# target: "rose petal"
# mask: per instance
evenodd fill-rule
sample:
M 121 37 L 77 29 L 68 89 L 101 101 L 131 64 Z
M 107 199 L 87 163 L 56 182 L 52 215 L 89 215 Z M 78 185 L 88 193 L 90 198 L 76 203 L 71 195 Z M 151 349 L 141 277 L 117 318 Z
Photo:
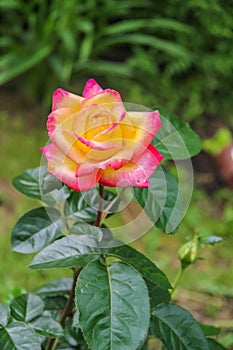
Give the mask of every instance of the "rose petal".
M 73 114 L 70 108 L 58 108 L 60 109 L 56 110 L 49 114 L 47 122 L 47 126 L 49 137 L 53 134 L 58 127 L 63 127 L 61 128 L 71 130 L 72 124 L 72 116 Z
M 74 135 L 78 138 L 77 139 L 73 146 L 78 149 L 84 153 L 85 153 L 85 159 L 84 159 L 78 163 L 88 162 L 95 163 L 96 163 L 107 160 L 107 159 L 111 158 L 115 155 L 122 150 L 122 145 L 121 147 L 122 139 L 118 139 L 114 140 L 114 143 L 110 142 L 99 142 L 92 140 L 85 139 L 77 135 Z M 71 148 L 70 151 L 72 151 Z
M 83 97 L 73 94 L 67 91 L 60 88 L 59 88 L 54 92 L 52 100 L 52 111 L 56 110 L 59 108 L 69 108 L 73 111 L 71 112 L 76 112 L 80 110 L 81 103 L 84 99 Z
M 158 131 L 162 124 L 159 115 L 159 111 L 157 110 L 153 112 L 128 112 L 128 118 L 123 120 L 121 124 L 122 136 L 125 141 L 125 146 L 134 148 L 134 155 L 131 161 L 136 161 L 138 157 L 140 157 L 144 150 L 144 149 L 148 147 L 157 131 Z M 134 129 L 134 133 L 132 129 L 132 125 Z
M 77 144 L 77 139 L 75 135 L 71 132 L 72 122 L 72 116 L 70 108 L 61 108 L 54 111 L 48 116 L 47 127 L 50 140 L 65 154 L 70 157 L 73 161 L 77 163 L 81 163 L 85 155 Z
M 81 109 L 83 109 L 89 107 L 93 105 L 101 105 L 109 109 L 116 117 L 116 122 L 120 120 L 125 110 L 120 94 L 117 91 L 113 90 L 107 89 L 105 90 L 104 90 L 98 94 L 92 97 L 84 99 L 81 104 Z
M 89 98 L 94 96 L 102 92 L 103 90 L 99 84 L 93 79 L 89 79 L 86 84 L 83 91 L 83 97 L 85 98 Z
M 97 135 L 109 128 L 115 121 L 115 117 L 106 107 L 99 105 L 94 105 L 80 111 L 73 116 L 72 128 L 76 133 L 82 137 L 89 139 L 93 139 Z
M 128 163 L 132 156 L 132 150 L 123 148 L 125 149 L 123 149 L 111 158 L 108 159 L 104 161 L 98 162 L 91 161 L 91 159 L 89 158 L 84 160 L 84 162 L 77 167 L 76 174 L 82 175 L 87 174 L 98 168 L 103 170 L 107 168 L 107 167 L 111 167 L 116 170 Z
M 67 157 L 53 144 L 50 144 L 41 149 L 44 155 L 48 161 L 48 172 L 50 173 L 68 186 L 76 191 L 86 191 L 94 187 L 99 180 L 102 172 L 98 169 L 92 170 L 94 171 L 84 176 L 76 177 L 76 170 L 77 164 Z
M 119 169 L 115 170 L 109 167 L 104 170 L 100 179 L 99 183 L 106 186 L 117 187 L 132 187 L 130 186 L 139 187 L 149 187 L 149 183 L 148 178 L 152 175 L 156 168 L 163 158 L 161 154 L 151 145 L 143 152 L 143 153 L 136 163 L 131 162 L 131 161 Z
M 77 138 L 81 143 L 83 147 L 87 147 L 87 149 L 83 148 L 84 149 L 87 151 L 89 151 L 88 148 L 92 148 L 91 149 L 103 151 L 117 148 L 121 148 L 120 146 L 115 143 L 107 142 L 109 141 L 102 142 L 98 142 L 96 141 L 83 138 L 80 136 L 76 135 Z

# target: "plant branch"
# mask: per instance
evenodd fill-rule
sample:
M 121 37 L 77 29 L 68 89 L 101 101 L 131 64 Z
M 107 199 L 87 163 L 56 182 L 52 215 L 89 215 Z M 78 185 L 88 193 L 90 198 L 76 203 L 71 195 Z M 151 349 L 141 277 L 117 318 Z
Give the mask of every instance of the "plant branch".
M 103 202 L 104 186 L 100 185 L 99 186 L 99 201 L 98 206 L 96 219 L 94 225 L 94 226 L 99 227 L 101 222 L 102 214 Z
M 67 317 L 72 313 L 74 300 L 75 294 L 75 290 L 78 277 L 82 269 L 83 268 L 78 268 L 74 270 L 73 282 L 69 297 L 64 308 L 59 321 L 62 326 L 63 328 Z M 58 342 L 58 339 L 56 338 L 52 338 L 54 339 L 49 339 L 46 345 L 45 350 L 55 350 Z

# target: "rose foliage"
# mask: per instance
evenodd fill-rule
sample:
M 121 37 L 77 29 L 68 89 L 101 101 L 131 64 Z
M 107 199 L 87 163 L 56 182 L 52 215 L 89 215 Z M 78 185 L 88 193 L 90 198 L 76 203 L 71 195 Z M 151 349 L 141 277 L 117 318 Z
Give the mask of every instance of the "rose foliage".
M 197 135 L 177 117 L 157 108 L 150 111 L 127 111 L 118 92 L 108 89 L 104 90 L 92 79 L 87 82 L 82 97 L 60 89 L 54 92 L 51 112 L 47 124 L 50 142 L 41 149 L 48 162 L 34 169 L 29 169 L 13 179 L 13 186 L 23 194 L 41 202 L 40 206 L 24 214 L 13 228 L 11 242 L 13 251 L 25 254 L 36 253 L 29 266 L 33 269 L 65 268 L 72 270 L 73 278 L 67 277 L 52 281 L 38 289 L 12 298 L 9 305 L 0 304 L 0 348 L 6 350 L 26 349 L 61 350 L 130 350 L 149 349 L 148 337 L 161 343 L 165 350 L 207 350 L 224 349 L 211 337 L 219 332 L 218 328 L 200 325 L 188 311 L 170 302 L 173 287 L 162 270 L 145 256 L 119 239 L 117 228 L 111 226 L 111 218 L 117 210 L 120 214 L 130 202 L 145 215 L 134 228 L 146 221 L 156 225 L 161 231 L 173 233 L 177 230 L 184 213 L 180 184 L 165 166 L 165 160 L 186 159 L 200 152 L 200 141 Z M 122 240 L 129 242 L 130 230 L 126 223 Z M 144 219 L 148 216 L 151 221 Z

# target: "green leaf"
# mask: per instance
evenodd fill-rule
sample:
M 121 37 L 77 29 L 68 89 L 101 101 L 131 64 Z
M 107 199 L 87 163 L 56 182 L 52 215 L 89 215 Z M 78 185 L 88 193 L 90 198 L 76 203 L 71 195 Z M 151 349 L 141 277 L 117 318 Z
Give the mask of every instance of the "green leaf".
M 29 169 L 25 171 L 21 174 L 13 179 L 12 183 L 15 188 L 21 193 L 29 197 L 34 198 L 41 200 L 41 196 L 40 179 L 41 173 L 45 170 L 41 167 L 36 167 L 38 168 Z
M 11 322 L 6 328 L 0 329 L 0 346 L 1 350 L 41 350 L 39 339 L 35 332 L 30 325 L 28 325 L 22 322 Z
M 217 327 L 211 325 L 207 325 L 199 322 L 199 324 L 205 336 L 214 336 L 218 335 L 221 331 L 221 329 Z
M 176 305 L 172 304 L 159 304 L 155 310 L 152 314 L 151 327 L 152 334 L 160 339 L 164 344 L 166 349 L 171 349 L 171 345 L 173 350 L 209 350 L 208 344 L 206 339 L 203 333 L 201 328 L 198 323 L 189 312 L 182 308 Z
M 209 346 L 209 350 L 227 350 L 227 348 L 226 348 L 218 342 L 217 341 L 213 339 L 207 338 L 208 346 Z
M 106 350 L 136 350 L 142 345 L 147 335 L 150 316 L 148 291 L 144 281 L 138 272 L 130 266 L 118 261 L 108 266 L 97 260 L 88 264 L 81 272 L 78 281 L 76 291 L 76 303 L 80 313 L 80 326 L 84 334 L 84 336 L 91 349 Z
M 61 342 L 60 341 L 56 348 L 56 350 L 77 350 L 77 347 L 75 347 L 71 346 L 68 342 L 64 341 Z M 84 347 L 79 347 L 80 350 L 88 350 L 88 348 L 87 347 L 83 348 Z
M 154 19 L 150 19 L 150 21 L 147 20 L 149 19 L 130 19 L 118 21 L 116 23 L 112 23 L 111 26 L 106 26 L 104 29 L 104 34 L 110 35 L 123 34 L 123 35 L 128 32 L 136 32 L 145 30 L 145 28 L 164 28 L 169 29 L 173 31 L 181 31 L 189 33 L 191 28 L 187 25 L 180 22 L 176 20 L 165 18 L 156 18 Z
M 134 188 L 133 191 L 135 197 L 138 202 L 144 209 L 146 213 L 152 221 L 158 228 L 167 233 L 174 233 L 181 221 L 183 216 L 183 204 L 182 195 L 176 180 L 166 168 L 159 166 L 150 178 L 150 188 Z
M 51 310 L 57 312 L 57 311 L 59 312 L 64 309 L 65 306 L 67 302 L 68 296 L 67 297 L 63 296 L 54 296 L 52 297 L 46 297 L 43 299 L 45 306 L 45 310 Z
M 40 296 L 44 297 L 45 296 L 57 296 L 66 294 L 71 291 L 73 279 L 71 278 L 61 278 L 48 283 L 41 287 L 35 291 L 33 292 Z
M 52 47 L 53 46 L 37 45 L 33 51 L 31 50 L 27 50 L 23 49 L 23 50 L 19 47 L 21 49 L 15 50 L 14 55 L 14 59 L 10 63 L 6 69 L 0 72 L 0 85 L 1 85 L 7 82 L 22 73 L 28 70 L 34 66 L 47 57 L 51 53 Z
M 43 248 L 60 236 L 65 224 L 64 220 L 56 209 L 49 207 L 41 207 L 32 210 L 23 215 L 16 224 L 13 229 L 11 238 L 12 250 L 18 252 L 26 254 L 34 253 Z
M 56 241 L 44 249 L 36 255 L 30 264 L 29 267 L 33 269 L 41 269 L 54 268 L 65 267 L 70 268 L 80 266 L 84 266 L 98 254 L 98 250 L 88 245 L 90 238 L 87 236 L 80 236 L 70 235 L 70 236 L 62 238 Z
M 31 198 L 35 198 L 45 202 L 50 205 L 54 205 L 58 202 L 63 201 L 69 197 L 70 193 L 66 186 L 63 186 L 62 182 L 57 179 L 53 176 L 47 172 L 47 166 L 42 166 L 35 168 L 26 170 L 18 176 L 14 178 L 12 182 L 14 187 L 21 193 Z
M 24 294 L 15 298 L 11 303 L 11 312 L 13 317 L 18 321 L 23 321 L 28 322 L 41 315 L 44 309 L 44 303 L 42 299 L 38 296 L 31 293 L 27 293 L 29 294 Z
M 42 178 L 41 189 L 42 187 L 42 194 L 41 192 L 42 200 L 43 202 L 50 206 L 55 206 L 57 203 L 65 201 L 66 199 L 70 197 L 70 192 L 69 188 L 65 185 L 62 185 L 62 183 L 54 177 L 48 173 L 46 173 L 45 177 Z
M 192 130 L 188 124 L 183 122 L 176 116 L 160 108 L 157 109 L 160 111 L 160 117 L 162 122 L 162 126 L 153 139 L 152 143 L 161 153 L 165 159 L 177 159 L 177 160 L 190 158 L 195 155 L 199 153 L 202 147 L 200 139 L 198 135 Z
M 31 322 L 30 323 L 35 330 L 40 334 L 50 338 L 58 338 L 63 336 L 64 334 L 63 330 L 60 324 L 51 317 L 49 316 L 42 316 L 37 318 Z
M 92 236 L 94 238 L 92 246 L 94 245 L 95 246 L 102 240 L 103 236 L 103 231 L 101 228 L 85 223 L 80 223 L 72 226 L 69 232 L 71 234 L 82 236 L 87 236 L 91 239 Z
M 115 46 L 120 44 L 137 45 L 141 45 L 150 47 L 163 52 L 168 55 L 173 56 L 177 58 L 182 58 L 188 61 L 191 57 L 189 51 L 179 44 L 168 40 L 158 38 L 152 35 L 137 33 L 132 33 L 110 38 L 111 39 L 105 39 L 102 45 L 102 49 L 111 46 Z
M 169 303 L 171 299 L 171 296 L 168 290 L 155 284 L 150 281 L 146 279 L 145 280 L 149 293 L 150 300 L 150 304 L 151 310 L 154 310 L 157 306 L 158 305 L 162 303 Z
M 10 313 L 10 307 L 8 305 L 1 303 L 0 304 L 0 329 L 2 325 L 4 327 L 5 327 L 9 321 L 11 316 Z
M 55 190 L 59 190 L 61 189 L 63 185 L 62 182 L 46 171 L 46 173 L 41 177 L 43 177 L 41 181 L 40 179 L 40 182 L 42 189 L 43 194 L 45 194 Z
M 79 327 L 75 327 L 73 323 L 73 319 L 68 319 L 70 320 L 67 320 L 65 328 L 65 338 L 71 346 L 74 346 L 79 348 L 78 345 L 85 344 L 86 344 L 81 330 Z
M 124 245 L 125 246 L 120 246 L 108 249 L 106 252 L 106 255 L 114 256 L 121 259 L 126 263 L 129 264 L 137 270 L 141 274 L 144 279 L 146 279 L 152 283 L 166 289 L 172 288 L 172 287 L 167 278 L 165 274 L 150 260 L 145 256 L 130 246 Z
M 96 217 L 98 206 L 99 196 L 98 192 L 96 188 L 90 190 L 83 193 L 77 192 L 73 192 L 70 197 L 65 204 L 65 209 L 64 207 L 65 214 L 69 219 L 78 220 L 83 220 L 86 222 L 94 222 Z M 104 194 L 103 209 L 107 207 L 113 200 L 116 196 L 115 194 L 105 189 Z

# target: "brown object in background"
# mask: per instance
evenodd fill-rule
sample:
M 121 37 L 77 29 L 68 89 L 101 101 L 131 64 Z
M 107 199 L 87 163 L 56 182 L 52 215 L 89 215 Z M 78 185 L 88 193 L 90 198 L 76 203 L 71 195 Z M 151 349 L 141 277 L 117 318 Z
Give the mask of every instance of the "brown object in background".
M 219 174 L 224 181 L 229 187 L 233 188 L 233 142 L 223 150 L 220 154 L 215 157 L 215 163 L 217 167 Z

